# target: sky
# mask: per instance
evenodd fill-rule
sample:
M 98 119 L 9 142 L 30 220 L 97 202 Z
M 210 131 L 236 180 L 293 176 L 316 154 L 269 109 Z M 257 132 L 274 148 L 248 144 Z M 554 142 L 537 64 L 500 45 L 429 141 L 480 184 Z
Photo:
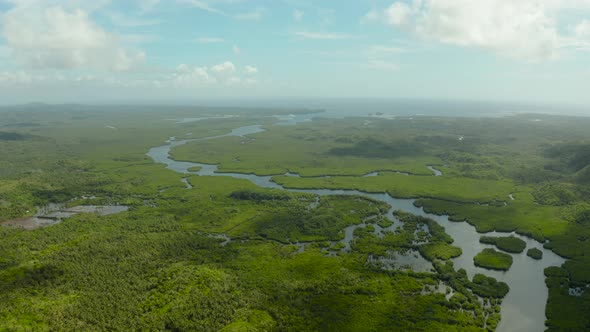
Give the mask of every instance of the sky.
M 0 104 L 36 102 L 114 102 L 193 101 L 230 98 L 348 98 L 352 97 L 508 101 L 560 104 L 590 105 L 590 0 L 229 0 L 0 0 Z

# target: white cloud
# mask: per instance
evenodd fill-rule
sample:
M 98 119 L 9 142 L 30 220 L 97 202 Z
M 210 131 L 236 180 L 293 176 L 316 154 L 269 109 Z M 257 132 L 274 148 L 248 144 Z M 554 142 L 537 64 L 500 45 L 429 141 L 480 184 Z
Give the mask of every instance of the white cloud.
M 302 10 L 296 9 L 293 12 L 293 20 L 297 22 L 303 21 L 302 20 L 304 16 L 304 12 Z
M 91 85 L 128 86 L 132 85 L 132 82 L 119 80 L 112 77 L 99 77 L 89 74 L 82 74 L 55 72 L 56 71 L 43 73 L 20 70 L 21 71 L 11 71 L 0 72 L 0 86 L 7 89 L 22 88 L 27 89 L 27 94 L 31 94 L 36 90 L 44 90 L 50 88 L 60 87 L 65 88 L 76 88 L 82 85 Z
M 303 31 L 299 31 L 301 32 L 295 32 L 294 35 L 300 37 L 307 39 L 328 40 L 339 40 L 348 39 L 352 38 L 352 36 L 344 34 L 329 33 L 315 32 Z
M 241 20 L 249 20 L 256 21 L 261 20 L 264 15 L 266 11 L 266 9 L 261 7 L 259 7 L 254 10 L 249 12 L 240 13 L 235 15 L 234 18 Z
M 234 73 L 235 73 L 236 69 L 235 65 L 231 62 L 227 61 L 225 62 L 211 67 L 211 71 L 216 74 L 221 75 L 230 75 Z
M 588 39 L 590 42 L 590 20 L 584 20 L 578 24 L 575 29 L 575 35 L 579 38 L 584 39 Z
M 190 88 L 210 86 L 250 86 L 257 83 L 255 76 L 258 72 L 257 68 L 249 65 L 244 67 L 243 72 L 239 73 L 236 67 L 232 62 L 227 61 L 210 67 L 194 67 L 184 64 L 177 67 L 171 79 L 163 79 L 157 80 L 157 86 L 162 87 L 167 87 L 171 86 L 176 87 Z
M 398 25 L 403 25 L 407 23 L 413 14 L 413 11 L 411 7 L 405 3 L 401 2 L 394 2 L 390 7 L 385 10 L 385 18 L 389 24 Z
M 232 48 L 233 53 L 237 55 L 241 53 L 241 49 L 236 45 L 235 44 Z
M 249 75 L 257 74 L 258 72 L 258 68 L 255 68 L 257 67 L 247 65 L 244 69 L 244 72 Z
M 204 44 L 215 43 L 221 43 L 225 42 L 225 40 L 221 38 L 213 37 L 200 37 L 195 40 L 196 42 Z
M 95 23 L 84 10 L 67 11 L 61 7 L 32 7 L 28 6 L 16 7 L 3 14 L 0 29 L 0 33 L 4 38 L 14 60 L 25 66 L 42 69 L 47 68 L 63 69 L 84 68 L 95 68 L 119 71 L 128 70 L 144 60 L 145 56 L 143 52 L 127 50 L 121 43 L 121 38 L 115 34 L 107 32 Z
M 556 58 L 559 54 L 560 49 L 564 47 L 565 39 L 560 33 L 557 21 L 557 13 L 562 9 L 590 8 L 590 1 L 585 0 L 424 0 L 415 0 L 411 3 L 396 1 L 384 11 L 384 21 L 391 25 L 408 30 L 425 38 L 448 44 L 489 50 L 499 55 L 533 61 Z
M 190 88 L 220 85 L 231 86 L 247 86 L 257 83 L 253 76 L 258 73 L 258 69 L 253 66 L 245 66 L 242 77 L 238 72 L 236 66 L 231 62 L 228 61 L 209 67 L 196 67 L 182 64 L 177 67 L 171 79 L 163 79 L 157 80 L 158 87 L 166 87 L 170 86 L 177 87 Z
M 172 82 L 174 86 L 187 87 L 192 87 L 216 82 L 215 78 L 211 78 L 206 67 L 191 67 L 185 64 L 180 64 L 173 75 Z
M 20 89 L 30 95 L 34 91 L 43 91 L 56 88 L 66 92 L 70 89 L 103 88 L 137 88 L 144 92 L 147 88 L 173 89 L 169 91 L 177 91 L 177 89 L 203 89 L 223 86 L 246 87 L 257 83 L 255 77 L 259 69 L 253 66 L 245 66 L 243 70 L 238 73 L 236 66 L 228 61 L 210 67 L 181 64 L 171 70 L 156 71 L 144 73 L 143 77 L 132 77 L 123 73 L 112 73 L 108 75 L 91 73 L 81 73 L 74 71 L 65 72 L 59 71 L 28 71 L 24 70 L 8 71 L 0 71 L 0 92 L 9 89 Z

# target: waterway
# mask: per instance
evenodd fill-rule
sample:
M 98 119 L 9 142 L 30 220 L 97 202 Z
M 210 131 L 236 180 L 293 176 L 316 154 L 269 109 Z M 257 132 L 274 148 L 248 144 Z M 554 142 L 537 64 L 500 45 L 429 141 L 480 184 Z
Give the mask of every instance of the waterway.
M 449 220 L 448 216 L 431 214 L 414 205 L 415 199 L 397 199 L 385 193 L 367 193 L 354 190 L 330 190 L 326 189 L 312 190 L 285 188 L 272 181 L 272 176 L 258 176 L 254 174 L 228 173 L 220 173 L 217 165 L 172 160 L 169 152 L 174 148 L 192 141 L 208 140 L 230 136 L 244 137 L 265 131 L 260 125 L 237 128 L 226 134 L 197 139 L 177 140 L 173 137 L 163 145 L 150 149 L 147 154 L 156 162 L 164 164 L 170 169 L 178 173 L 205 176 L 223 176 L 249 180 L 261 187 L 314 194 L 319 196 L 334 195 L 361 195 L 388 203 L 391 207 L 386 216 L 395 223 L 393 227 L 398 227 L 400 223 L 393 215 L 393 211 L 400 210 L 433 219 L 438 222 L 455 241 L 454 245 L 462 248 L 463 254 L 452 260 L 456 269 L 465 269 L 469 277 L 481 273 L 507 283 L 511 290 L 503 300 L 501 313 L 502 319 L 497 330 L 501 332 L 528 332 L 545 331 L 545 307 L 548 296 L 543 270 L 550 266 L 559 266 L 566 261 L 548 249 L 543 248 L 542 244 L 532 239 L 514 233 L 478 233 L 473 226 L 465 222 L 454 222 Z M 482 235 L 499 235 L 503 236 L 514 235 L 524 240 L 527 244 L 527 249 L 534 247 L 543 251 L 543 258 L 539 261 L 526 256 L 526 250 L 520 254 L 511 254 L 514 260 L 512 267 L 506 272 L 483 269 L 474 265 L 473 257 L 483 249 L 494 247 L 478 241 Z M 354 227 L 344 230 L 346 236 L 345 249 L 350 247 Z M 290 123 L 280 123 L 293 125 L 308 120 L 296 118 Z M 429 167 L 436 177 L 443 175 L 439 170 Z M 187 169 L 196 166 L 200 167 L 200 171 L 192 172 Z M 402 265 L 411 265 L 411 261 L 403 261 Z M 290 176 L 299 176 L 292 172 Z

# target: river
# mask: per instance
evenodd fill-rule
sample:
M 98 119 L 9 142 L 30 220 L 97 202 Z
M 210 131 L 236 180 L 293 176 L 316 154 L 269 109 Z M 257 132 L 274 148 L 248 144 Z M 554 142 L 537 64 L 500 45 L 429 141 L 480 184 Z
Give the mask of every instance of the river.
M 224 176 L 249 180 L 261 187 L 287 190 L 293 192 L 303 192 L 322 196 L 329 195 L 359 195 L 368 197 L 388 203 L 392 207 L 386 216 L 395 222 L 400 223 L 392 215 L 393 210 L 402 210 L 417 215 L 433 219 L 443 226 L 448 234 L 455 240 L 454 245 L 460 247 L 463 251 L 462 255 L 452 260 L 456 269 L 464 268 L 470 277 L 478 273 L 482 273 L 507 283 L 510 287 L 510 291 L 502 302 L 501 314 L 502 318 L 497 330 L 501 332 L 536 332 L 545 330 L 545 307 L 548 296 L 548 290 L 545 284 L 544 269 L 550 266 L 559 266 L 566 261 L 551 251 L 544 248 L 542 244 L 532 239 L 517 234 L 492 232 L 484 234 L 478 233 L 473 226 L 465 222 L 453 222 L 445 215 L 436 215 L 427 213 L 421 208 L 414 206 L 415 199 L 400 199 L 392 197 L 385 193 L 367 193 L 354 190 L 306 190 L 285 188 L 272 181 L 272 176 L 259 176 L 252 174 L 230 173 L 219 173 L 216 165 L 177 161 L 171 159 L 170 154 L 171 149 L 192 141 L 207 140 L 231 136 L 242 137 L 262 132 L 264 129 L 258 125 L 237 128 L 226 134 L 197 139 L 177 140 L 171 137 L 164 145 L 152 148 L 147 154 L 156 162 L 164 164 L 170 169 L 179 173 L 206 176 Z M 527 249 L 534 247 L 540 249 L 543 253 L 543 258 L 539 261 L 526 256 L 526 250 L 520 254 L 510 254 L 513 258 L 514 262 L 511 268 L 505 272 L 489 270 L 474 266 L 473 257 L 484 248 L 493 248 L 493 246 L 479 243 L 479 238 L 483 235 L 514 235 L 524 240 L 527 244 Z M 310 120 L 299 117 L 285 123 L 278 123 L 293 125 Z M 194 166 L 202 167 L 198 172 L 187 171 Z M 431 169 L 437 177 L 443 174 L 438 170 Z M 294 177 L 298 174 L 289 174 Z

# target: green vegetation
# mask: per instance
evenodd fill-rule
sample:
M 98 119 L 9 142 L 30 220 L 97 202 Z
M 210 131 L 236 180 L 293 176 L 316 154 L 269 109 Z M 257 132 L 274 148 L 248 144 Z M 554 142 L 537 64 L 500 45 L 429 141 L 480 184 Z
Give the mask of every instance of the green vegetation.
M 435 266 L 438 272 L 442 275 L 442 279 L 448 281 L 451 286 L 456 290 L 460 292 L 465 288 L 471 288 L 474 294 L 487 298 L 494 298 L 499 299 L 504 297 L 508 293 L 509 289 L 507 284 L 502 282 L 497 282 L 494 278 L 490 278 L 480 274 L 476 274 L 473 279 L 473 282 L 468 280 L 465 270 L 454 271 L 451 261 L 444 264 L 440 263 L 435 263 Z
M 386 231 L 380 237 L 376 234 L 372 225 L 370 225 L 365 228 L 357 228 L 355 231 L 356 238 L 352 244 L 352 249 L 368 255 L 388 257 L 388 251 L 396 251 L 404 253 L 410 250 L 417 250 L 423 257 L 432 262 L 439 260 L 445 261 L 461 255 L 461 249 L 450 244 L 454 241 L 449 235 L 445 233 L 444 228 L 437 224 L 434 220 L 414 215 L 401 211 L 395 211 L 395 215 L 403 224 L 402 230 L 390 231 Z M 425 227 L 427 227 L 428 232 L 420 232 Z
M 317 207 L 309 209 L 310 200 L 303 204 L 286 203 L 281 206 L 275 202 L 285 200 L 282 192 L 265 194 L 241 191 L 233 193 L 229 196 L 243 200 L 247 197 L 257 203 L 266 202 L 273 206 L 270 213 L 261 213 L 250 219 L 250 224 L 247 229 L 244 224 L 238 226 L 229 233 L 235 235 L 239 232 L 243 234 L 249 234 L 253 232 L 265 238 L 285 243 L 292 242 L 302 242 L 330 240 L 334 241 L 343 239 L 344 235 L 341 231 L 348 226 L 362 223 L 366 218 L 377 215 L 387 210 L 387 205 L 361 197 L 341 196 L 334 196 L 322 197 Z M 280 207 L 278 210 L 274 206 Z
M 507 181 L 480 179 L 474 179 L 462 177 L 432 176 L 411 176 L 395 173 L 386 173 L 382 175 L 371 177 L 344 176 L 328 178 L 299 178 L 287 176 L 275 176 L 273 180 L 288 188 L 311 189 L 340 189 L 349 188 L 369 192 L 386 192 L 397 198 L 430 197 L 463 202 L 491 202 L 502 199 L 507 196 L 513 189 L 513 184 Z M 462 189 L 457 191 L 457 187 Z
M 451 285 L 453 289 L 457 291 L 450 299 L 451 304 L 457 308 L 468 308 L 474 305 L 474 301 L 479 301 L 476 295 L 486 298 L 490 306 L 484 309 L 483 313 L 487 316 L 486 325 L 487 331 L 494 331 L 500 320 L 500 309 L 499 304 L 501 303 L 499 299 L 504 297 L 508 293 L 509 289 L 507 284 L 485 276 L 480 274 L 474 276 L 473 281 L 469 281 L 465 270 L 461 269 L 457 271 L 454 270 L 452 263 L 448 262 L 444 264 L 438 262 L 434 264 L 437 271 L 441 276 L 444 281 Z
M 490 244 L 494 245 L 498 248 L 504 251 L 512 253 L 522 253 L 526 247 L 526 242 L 518 238 L 513 236 L 507 237 L 499 237 L 483 236 L 479 239 L 481 243 Z
M 527 256 L 528 256 L 534 259 L 538 260 L 542 259 L 543 256 L 543 252 L 537 248 L 531 248 L 527 250 Z
M 571 296 L 568 288 L 580 286 L 585 287 L 585 283 L 580 283 L 572 280 L 572 276 L 566 269 L 558 267 L 550 267 L 544 270 L 546 278 L 546 283 L 549 289 L 551 302 L 549 300 L 546 311 L 548 326 L 553 327 L 551 331 L 585 331 L 590 324 L 590 318 L 587 314 L 590 310 L 588 298 L 589 296 L 587 291 L 581 296 Z
M 3 158 L 0 162 L 0 221 L 33 214 L 36 207 L 57 201 L 72 206 L 83 204 L 124 204 L 130 206 L 130 211 L 110 216 L 82 213 L 53 226 L 32 231 L 0 226 L 0 330 L 51 330 L 68 331 L 91 330 L 224 330 L 314 331 L 321 330 L 356 331 L 361 329 L 378 330 L 392 327 L 408 330 L 480 331 L 494 320 L 470 291 L 475 284 L 456 292 L 452 301 L 432 288 L 444 279 L 439 272 L 388 271 L 367 263 L 369 257 L 380 253 L 361 246 L 362 238 L 349 253 L 341 253 L 342 241 L 342 228 L 371 220 L 382 225 L 391 224 L 382 216 L 390 208 L 383 203 L 355 196 L 332 196 L 322 197 L 256 188 L 250 181 L 219 177 L 188 177 L 194 189 L 186 190 L 181 180 L 183 176 L 154 163 L 145 156 L 145 152 L 170 137 L 188 133 L 197 133 L 201 136 L 223 133 L 234 127 L 266 121 L 262 114 L 226 120 L 208 120 L 178 124 L 164 119 L 196 116 L 194 110 L 175 109 L 163 114 L 148 109 L 138 124 L 134 111 L 97 113 L 89 110 L 67 110 L 51 113 L 30 111 L 0 112 L 0 123 L 22 133 L 19 140 L 0 140 Z M 433 252 L 447 252 L 452 240 L 434 221 L 420 220 L 406 214 L 407 230 L 397 234 L 391 232 L 383 238 L 394 245 L 383 248 L 400 251 L 434 243 Z M 304 253 L 291 243 L 308 241 Z M 429 233 L 418 232 L 423 225 L 428 225 Z M 221 235 L 231 238 L 226 245 Z M 432 255 L 444 259 L 446 254 Z
M 239 137 L 229 137 L 213 140 L 191 142 L 172 151 L 174 159 L 196 161 L 206 163 L 219 163 L 221 171 L 228 172 L 254 173 L 260 175 L 275 175 L 284 174 L 289 171 L 305 176 L 340 175 L 362 175 L 376 170 L 393 171 L 400 171 L 423 175 L 432 175 L 425 165 L 442 164 L 441 159 L 435 156 L 430 156 L 401 153 L 391 153 L 388 148 L 395 147 L 403 137 L 401 133 L 394 141 L 385 136 L 378 139 L 385 146 L 378 148 L 381 152 L 371 149 L 369 158 L 360 148 L 361 153 L 342 151 L 338 149 L 347 147 L 364 138 L 372 139 L 360 120 L 348 121 L 319 120 L 295 126 L 266 127 L 267 131 L 253 135 L 256 140 L 245 140 Z
M 477 266 L 489 269 L 506 271 L 511 267 L 513 260 L 511 256 L 507 254 L 499 252 L 493 249 L 487 248 L 477 254 L 474 258 L 474 264 Z
M 444 243 L 431 243 L 420 246 L 420 253 L 427 259 L 431 261 L 437 259 L 444 260 L 448 260 L 452 258 L 458 257 L 462 254 L 462 250 L 460 248 Z
M 500 318 L 500 299 L 506 294 L 507 285 L 478 274 L 470 281 L 464 270 L 455 271 L 450 260 L 462 253 L 441 226 L 431 220 L 396 211 L 403 226 L 398 231 L 377 231 L 392 224 L 383 215 L 389 207 L 379 202 L 351 196 L 324 197 L 260 189 L 248 181 L 216 177 L 190 176 L 191 191 L 180 181 L 183 176 L 155 163 L 144 153 L 173 136 L 197 138 L 224 134 L 239 126 L 262 124 L 267 131 L 252 136 L 257 140 L 233 137 L 191 142 L 171 151 L 176 159 L 219 164 L 221 170 L 274 176 L 276 182 L 292 188 L 355 189 L 417 199 L 416 206 L 474 225 L 478 231 L 515 231 L 543 242 L 545 247 L 568 259 L 562 267 L 546 270 L 549 297 L 546 320 L 550 331 L 589 330 L 590 292 L 570 297 L 568 289 L 590 285 L 590 214 L 589 119 L 546 116 L 516 116 L 497 119 L 401 117 L 394 120 L 324 119 L 294 126 L 272 127 L 273 114 L 289 114 L 298 110 L 207 109 L 192 107 L 117 107 L 112 110 L 78 105 L 28 107 L 0 109 L 0 221 L 33 215 L 38 207 L 55 201 L 72 206 L 83 204 L 122 204 L 130 206 L 130 211 L 110 216 L 80 214 L 52 227 L 31 231 L 0 227 L 0 330 L 259 330 L 410 330 L 469 331 L 494 330 Z M 433 265 L 425 272 L 385 269 L 371 261 L 395 255 L 420 255 Z M 508 268 L 510 256 L 492 250 L 478 255 L 479 263 Z M 349 250 L 345 250 L 343 228 L 365 222 L 369 226 L 357 228 Z M 493 242 L 499 249 L 517 252 L 518 241 L 496 237 Z M 222 114 L 235 117 L 178 123 L 180 119 Z M 433 289 L 441 282 L 454 292 L 449 299 Z M 445 165 L 442 176 L 434 177 L 426 165 Z M 303 177 L 284 176 L 288 170 Z M 360 177 L 377 170 L 378 176 Z M 306 243 L 301 253 L 296 243 Z M 485 297 L 483 307 L 476 296 Z
M 480 274 L 476 274 L 473 279 L 473 289 L 474 293 L 484 297 L 502 298 L 508 293 L 509 289 L 507 284 L 502 282 L 498 282 L 493 278 Z

